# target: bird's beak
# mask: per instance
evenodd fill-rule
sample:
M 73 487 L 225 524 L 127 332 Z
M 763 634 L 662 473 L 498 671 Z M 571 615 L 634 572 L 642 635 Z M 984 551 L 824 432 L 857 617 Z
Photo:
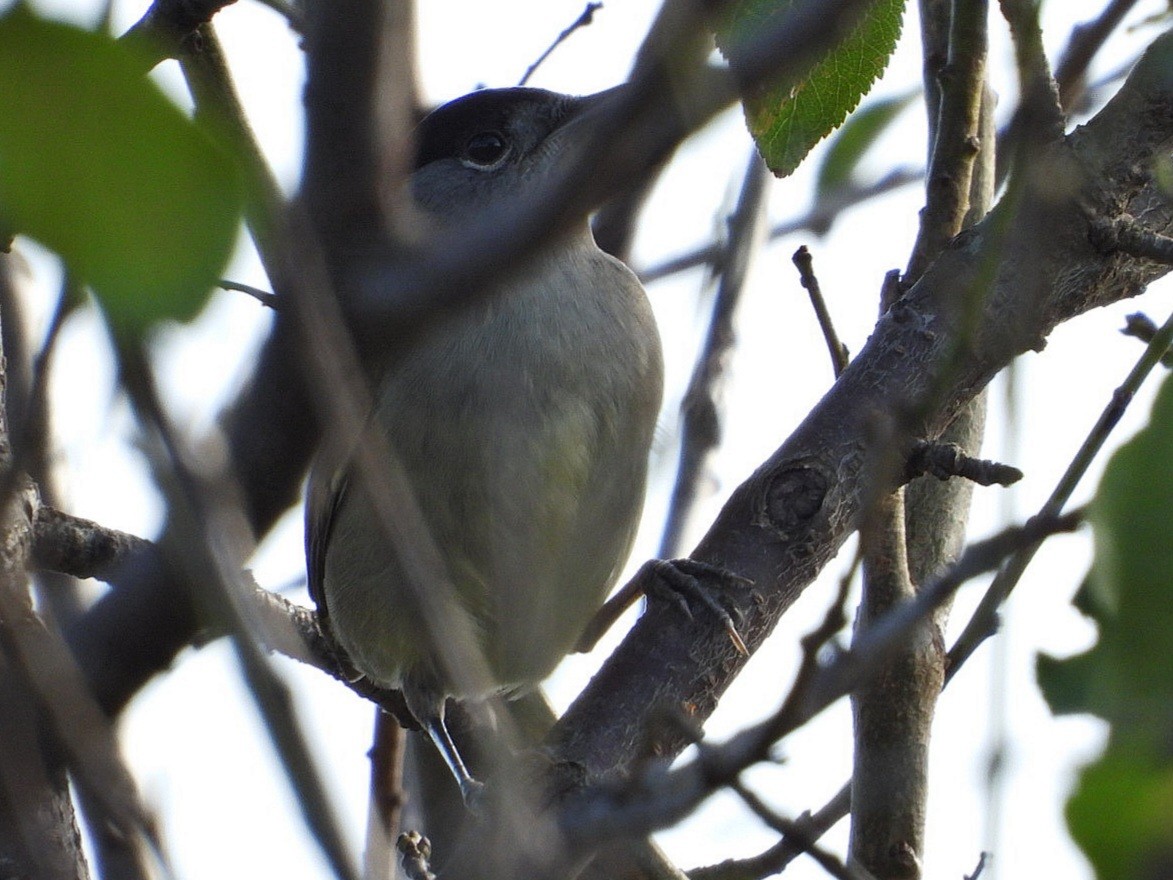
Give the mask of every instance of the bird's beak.
M 575 98 L 567 120 L 593 116 L 616 104 L 627 92 L 628 88 L 627 84 L 622 84 L 596 93 Z

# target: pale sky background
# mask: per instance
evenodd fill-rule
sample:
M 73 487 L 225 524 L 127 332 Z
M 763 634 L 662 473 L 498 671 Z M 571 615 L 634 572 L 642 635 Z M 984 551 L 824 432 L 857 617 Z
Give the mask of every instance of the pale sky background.
M 1069 654 L 1090 646 L 1095 631 L 1068 605 L 1090 559 L 1087 533 L 1048 541 L 1017 591 L 1003 635 L 974 658 L 941 700 L 934 740 L 926 877 L 957 878 L 973 870 L 981 850 L 994 846 L 999 880 L 1056 875 L 1077 880 L 1091 873 L 1063 829 L 1062 802 L 1075 770 L 1103 744 L 1104 727 L 1089 718 L 1053 719 L 1038 695 L 1032 670 L 1036 651 Z M 157 810 L 177 878 L 327 877 L 322 861 L 300 821 L 226 644 L 187 651 L 132 704 L 121 724 L 125 752 L 147 800 Z M 738 321 L 739 342 L 727 386 L 726 443 L 713 459 L 711 493 L 695 515 L 690 547 L 726 497 L 793 429 L 832 381 L 826 350 L 788 257 L 801 243 L 809 246 L 839 332 L 854 353 L 860 350 L 874 320 L 877 293 L 885 271 L 906 264 L 921 198 L 915 185 L 845 217 L 825 240 L 806 234 L 777 241 L 757 259 Z M 1019 447 L 1008 453 L 1001 382 L 994 389 L 986 456 L 1011 460 L 1028 475 L 1016 490 L 979 490 L 970 534 L 980 538 L 1037 509 L 1142 347 L 1115 332 L 1138 307 L 1161 323 L 1173 305 L 1173 286 L 1159 282 L 1141 301 L 1121 304 L 1067 323 L 1052 336 L 1046 351 L 1020 361 Z M 150 537 L 162 512 L 131 446 L 125 405 L 112 395 L 110 362 L 92 315 L 73 318 L 62 337 L 54 374 L 59 461 L 72 512 Z M 558 32 L 582 12 L 583 0 L 499 0 L 489 3 L 432 0 L 419 4 L 419 55 L 423 95 L 432 103 L 452 99 L 478 86 L 512 86 Z M 637 247 L 637 266 L 648 267 L 707 240 L 735 197 L 750 145 L 737 113 L 731 110 L 686 145 L 651 200 Z M 287 189 L 295 186 L 299 167 L 301 62 L 295 38 L 273 12 L 250 0 L 240 0 L 215 19 L 259 139 Z M 195 324 L 159 332 L 158 360 L 168 400 L 181 424 L 207 431 L 223 398 L 243 375 L 269 318 L 243 295 L 219 294 Z M 362 842 L 372 708 L 322 674 L 278 658 L 275 662 L 288 680 L 356 854 Z M 822 805 L 849 775 L 851 714 L 843 701 L 782 745 L 785 763 L 750 771 L 748 782 L 789 816 Z M 657 4 L 649 0 L 608 0 L 596 19 L 545 63 L 529 84 L 577 94 L 622 82 Z M 705 730 L 714 742 L 777 708 L 792 677 L 799 638 L 823 612 L 846 555 L 809 589 L 730 691 Z M 702 275 L 695 271 L 650 288 L 668 357 L 669 390 L 653 472 L 663 484 L 675 460 L 672 425 L 705 316 L 696 303 Z M 660 840 L 684 869 L 757 852 L 775 837 L 731 797 L 720 796 Z M 260 583 L 277 588 L 304 577 L 299 512 L 294 512 L 253 560 Z M 875 172 L 922 161 L 924 128 L 915 105 L 877 147 L 866 167 Z M 615 632 L 591 655 L 567 660 L 547 686 L 558 706 L 567 705 L 620 636 Z M 919 85 L 919 38 L 913 14 L 897 56 L 875 94 L 894 94 Z M 775 222 L 803 213 L 810 196 L 812 162 L 792 178 L 773 184 L 769 213 Z M 1103 3 L 1072 0 L 1046 6 L 1046 46 L 1057 53 L 1073 24 L 1096 15 Z M 1007 736 L 1004 783 L 992 836 L 986 768 L 993 736 Z M 1010 49 L 998 29 L 991 58 L 1003 117 L 1014 104 Z M 1156 33 L 1150 29 L 1114 38 L 1093 73 L 1111 71 Z M 661 484 L 651 494 L 637 561 L 653 554 L 666 498 Z M 35 5 L 72 20 L 92 21 L 91 0 L 43 0 Z M 254 258 L 244 250 L 224 274 L 236 280 L 267 287 Z M 37 300 L 43 310 L 55 285 L 51 263 L 33 255 Z M 1117 428 L 1117 440 L 1128 438 L 1147 418 L 1148 388 Z M 961 629 L 982 588 L 971 584 L 957 597 L 952 634 Z M 142 15 L 146 0 L 116 4 L 119 32 Z M 824 877 L 811 861 L 798 860 L 787 876 Z M 843 853 L 846 821 L 823 841 Z M 174 68 L 158 74 L 173 94 L 183 96 Z M 1161 10 L 1163 2 L 1141 2 L 1133 21 Z M 1077 503 L 1093 491 L 1102 460 L 1077 494 Z

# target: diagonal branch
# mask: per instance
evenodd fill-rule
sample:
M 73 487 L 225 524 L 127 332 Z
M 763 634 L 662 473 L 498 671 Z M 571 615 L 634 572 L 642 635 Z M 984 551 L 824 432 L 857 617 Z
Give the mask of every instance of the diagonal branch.
M 933 439 L 1000 369 L 1022 352 L 1039 348 L 1055 325 L 1095 307 L 1138 294 L 1168 267 L 1118 254 L 1105 254 L 1089 244 L 1085 205 L 1112 216 L 1124 212 L 1141 216 L 1158 232 L 1173 228 L 1173 211 L 1152 180 L 1135 173 L 1173 141 L 1173 78 L 1165 61 L 1173 54 L 1173 34 L 1155 42 L 1117 96 L 1086 127 L 1048 146 L 1038 160 L 1046 176 L 1023 166 L 1023 193 L 1013 209 L 1005 204 L 950 246 L 910 291 L 879 321 L 867 346 L 794 434 L 733 495 L 692 556 L 752 580 L 753 589 L 730 584 L 725 593 L 743 615 L 739 628 L 752 650 L 761 644 L 779 619 L 855 529 L 869 478 L 866 466 L 871 415 L 922 400 L 932 389 L 934 406 L 919 413 L 911 427 L 916 436 Z M 652 743 L 659 754 L 674 755 L 686 744 L 680 735 L 655 729 L 655 714 L 683 706 L 701 724 L 744 663 L 720 630 L 683 620 L 671 608 L 652 606 L 555 728 L 551 740 L 560 758 L 584 767 L 588 778 L 612 776 L 630 766 Z M 965 347 L 957 350 L 958 318 L 945 306 L 957 291 L 978 283 L 991 274 L 991 290 Z M 952 367 L 943 383 L 937 372 L 944 361 Z
M 659 551 L 660 557 L 669 558 L 679 555 L 682 536 L 696 499 L 697 489 L 704 475 L 704 467 L 710 453 L 720 442 L 719 390 L 729 352 L 734 343 L 734 318 L 752 259 L 760 246 L 770 172 L 756 150 L 750 158 L 737 206 L 729 221 L 729 239 L 726 252 L 720 262 L 721 275 L 705 340 L 681 405 L 681 444 L 677 474 Z

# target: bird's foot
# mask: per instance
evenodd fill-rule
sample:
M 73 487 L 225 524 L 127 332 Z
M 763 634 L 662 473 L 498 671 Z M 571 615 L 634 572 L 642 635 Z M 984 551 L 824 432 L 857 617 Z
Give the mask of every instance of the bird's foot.
M 732 583 L 741 586 L 752 586 L 752 581 L 719 566 L 685 558 L 673 560 L 651 560 L 643 566 L 635 581 L 642 584 L 645 595 L 672 602 L 690 620 L 694 618 L 690 600 L 699 604 L 714 614 L 725 630 L 737 651 L 744 656 L 749 656 L 749 651 L 737 628 L 733 615 L 742 616 L 740 611 L 714 582 Z

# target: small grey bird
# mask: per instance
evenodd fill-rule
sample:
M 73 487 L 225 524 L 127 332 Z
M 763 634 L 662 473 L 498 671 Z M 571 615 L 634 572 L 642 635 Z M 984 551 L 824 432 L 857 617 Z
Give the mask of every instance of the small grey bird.
M 488 693 L 522 689 L 543 680 L 573 645 L 611 588 L 628 557 L 642 508 L 648 455 L 662 394 L 662 358 L 658 332 L 644 291 L 632 272 L 597 247 L 585 219 L 532 257 L 479 303 L 444 319 L 377 380 L 372 421 L 401 461 L 456 593 L 446 615 L 465 615 L 464 626 L 435 625 L 404 578 L 401 560 L 378 524 L 369 495 L 349 464 L 319 461 L 311 475 L 306 514 L 308 584 L 329 631 L 359 672 L 381 685 L 402 690 L 410 709 L 446 759 L 467 798 L 476 788 L 444 726 L 445 698 L 476 698 L 443 670 L 442 642 L 456 632 L 474 632 L 491 678 Z M 440 226 L 502 209 L 546 180 L 585 128 L 577 123 L 599 96 L 579 98 L 528 88 L 477 91 L 435 110 L 419 125 L 411 189 L 422 211 Z

